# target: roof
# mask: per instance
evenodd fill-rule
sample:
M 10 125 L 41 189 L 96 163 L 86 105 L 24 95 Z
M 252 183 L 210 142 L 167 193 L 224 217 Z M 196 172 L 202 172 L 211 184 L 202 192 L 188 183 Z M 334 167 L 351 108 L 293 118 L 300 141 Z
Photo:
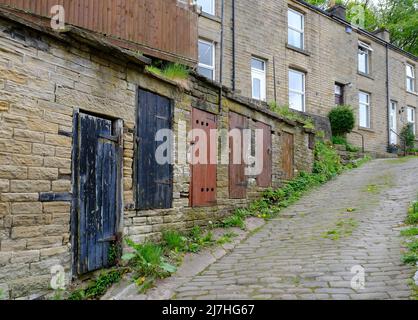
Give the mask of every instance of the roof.
M 378 42 L 385 46 L 388 46 L 389 48 L 402 54 L 413 60 L 418 61 L 418 56 L 406 51 L 395 45 L 375 35 L 374 33 L 358 27 L 353 27 L 353 25 L 347 21 L 336 16 L 331 14 L 331 12 L 326 11 L 311 4 L 303 0 L 292 0 L 312 10 L 324 15 L 338 23 L 342 24 L 346 26 L 352 27 L 360 33 L 372 39 L 376 42 Z

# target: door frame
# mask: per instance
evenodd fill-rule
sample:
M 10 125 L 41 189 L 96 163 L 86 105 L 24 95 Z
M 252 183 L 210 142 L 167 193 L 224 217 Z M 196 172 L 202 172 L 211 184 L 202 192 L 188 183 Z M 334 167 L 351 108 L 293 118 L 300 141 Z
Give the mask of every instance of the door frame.
M 104 115 L 82 110 L 75 108 L 73 114 L 73 127 L 72 158 L 71 162 L 72 168 L 72 198 L 70 224 L 70 242 L 72 247 L 71 254 L 71 266 L 72 278 L 75 279 L 80 275 L 78 271 L 78 260 L 79 256 L 78 251 L 78 219 L 81 201 L 79 198 L 79 175 L 80 171 L 78 166 L 80 153 L 79 155 L 80 139 L 79 132 L 80 114 L 84 114 L 107 120 L 112 121 L 112 131 L 115 132 L 119 139 L 117 143 L 118 156 L 116 160 L 117 168 L 116 186 L 117 190 L 117 195 L 116 199 L 117 203 L 116 222 L 117 241 L 118 243 L 122 240 L 123 228 L 124 205 L 123 202 L 123 131 L 124 123 L 122 119 L 118 119 Z
M 398 128 L 398 118 L 397 114 L 398 110 L 398 102 L 393 100 L 390 101 L 389 112 L 389 118 L 391 121 L 392 113 L 392 109 L 393 105 L 395 107 L 394 114 L 394 119 L 393 123 L 395 128 L 392 128 L 390 122 L 389 123 L 389 135 L 390 143 L 395 145 L 398 144 L 398 138 L 397 134 L 391 131 L 393 130 L 396 132 L 397 132 Z M 395 143 L 392 142 L 392 137 L 395 137 Z

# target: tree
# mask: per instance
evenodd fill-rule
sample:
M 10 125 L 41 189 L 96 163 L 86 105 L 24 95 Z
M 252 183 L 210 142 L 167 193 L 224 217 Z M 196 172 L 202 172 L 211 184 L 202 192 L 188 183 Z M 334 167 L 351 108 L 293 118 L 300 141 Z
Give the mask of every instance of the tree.
M 386 0 L 382 5 L 378 13 L 381 26 L 389 30 L 391 34 L 391 39 L 392 43 L 413 54 L 418 55 L 418 0 Z

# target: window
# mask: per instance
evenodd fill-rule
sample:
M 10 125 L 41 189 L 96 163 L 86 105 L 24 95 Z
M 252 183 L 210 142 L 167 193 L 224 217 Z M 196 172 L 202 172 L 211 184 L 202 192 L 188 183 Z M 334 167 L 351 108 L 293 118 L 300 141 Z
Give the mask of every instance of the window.
M 202 12 L 204 12 L 208 14 L 215 15 L 215 0 L 197 0 L 197 4 L 202 7 Z
M 343 105 L 344 103 L 344 86 L 340 84 L 336 83 L 335 86 L 335 104 L 338 105 Z
M 360 92 L 359 95 L 359 126 L 365 128 L 369 128 L 371 127 L 370 118 L 370 94 L 364 92 Z
M 407 107 L 407 121 L 413 125 L 413 132 L 415 135 L 416 131 L 416 127 L 415 112 L 415 108 L 411 107 Z
M 407 85 L 407 91 L 410 92 L 415 92 L 415 67 L 411 65 L 407 64 L 406 67 Z
M 291 9 L 289 9 L 288 12 L 288 43 L 289 45 L 300 49 L 304 49 L 304 15 L 298 12 Z
M 293 109 L 299 111 L 305 111 L 305 73 L 294 70 L 289 70 L 289 106 Z
M 370 46 L 362 42 L 359 42 L 358 51 L 358 71 L 364 74 L 369 74 L 370 72 L 370 56 L 372 51 L 373 51 Z
M 266 99 L 266 62 L 263 60 L 255 58 L 252 58 L 251 63 L 251 67 L 252 89 L 252 98 L 258 100 L 265 101 Z
M 199 54 L 199 58 L 198 73 L 212 80 L 215 80 L 215 46 L 213 42 L 208 42 L 203 40 L 199 40 L 198 47 Z

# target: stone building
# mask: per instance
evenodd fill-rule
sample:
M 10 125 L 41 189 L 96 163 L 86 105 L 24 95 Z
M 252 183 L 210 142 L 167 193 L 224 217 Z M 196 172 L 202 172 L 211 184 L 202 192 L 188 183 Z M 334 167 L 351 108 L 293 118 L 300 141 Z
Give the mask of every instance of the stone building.
M 208 70 L 214 69 L 213 79 L 219 81 L 220 60 L 222 56 L 223 84 L 239 92 L 244 96 L 267 102 L 275 101 L 280 105 L 289 105 L 296 110 L 325 117 L 336 104 L 347 104 L 353 107 L 357 116 L 356 134 L 349 135 L 349 141 L 361 147 L 361 134 L 364 138 L 366 150 L 384 154 L 390 144 L 401 144 L 397 135 L 408 122 L 414 123 L 416 135 L 416 110 L 418 103 L 416 72 L 418 58 L 392 45 L 387 31 L 381 30 L 371 33 L 355 26 L 345 20 L 346 14 L 344 7 L 338 6 L 326 12 L 299 0 L 268 1 L 234 0 L 227 1 L 215 0 L 196 0 L 202 7 L 202 12 L 199 18 L 199 71 L 206 76 L 212 75 Z M 221 56 L 222 8 L 224 2 L 223 53 Z
M 45 293 L 50 285 L 52 274 L 63 268 L 67 281 L 100 268 L 109 266 L 108 249 L 128 236 L 135 241 L 158 240 L 165 229 L 186 229 L 223 218 L 236 208 L 247 204 L 269 186 L 276 188 L 299 172 L 312 170 L 314 132 L 304 128 L 304 124 L 287 120 L 224 88 L 220 109 L 220 86 L 197 75 L 180 82 L 166 79 L 151 73 L 145 69 L 152 59 L 114 45 L 104 37 L 74 26 L 62 33 L 53 32 L 30 14 L 21 15 L 0 7 L 0 290 L 6 298 L 36 298 Z M 186 162 L 187 149 L 193 154 L 193 137 L 181 136 L 180 130 L 188 131 L 195 126 L 206 127 L 210 125 L 222 129 L 233 129 L 232 119 L 243 122 L 248 129 L 263 128 L 267 146 L 263 150 L 269 170 L 256 175 L 242 175 L 245 166 L 231 166 L 227 151 L 226 162 L 199 168 Z M 161 121 L 174 130 L 175 137 L 170 145 L 177 161 L 173 165 L 161 164 L 146 167 L 147 160 L 153 159 L 156 147 L 154 129 L 158 127 Z M 241 175 L 241 180 L 233 177 L 230 170 Z

